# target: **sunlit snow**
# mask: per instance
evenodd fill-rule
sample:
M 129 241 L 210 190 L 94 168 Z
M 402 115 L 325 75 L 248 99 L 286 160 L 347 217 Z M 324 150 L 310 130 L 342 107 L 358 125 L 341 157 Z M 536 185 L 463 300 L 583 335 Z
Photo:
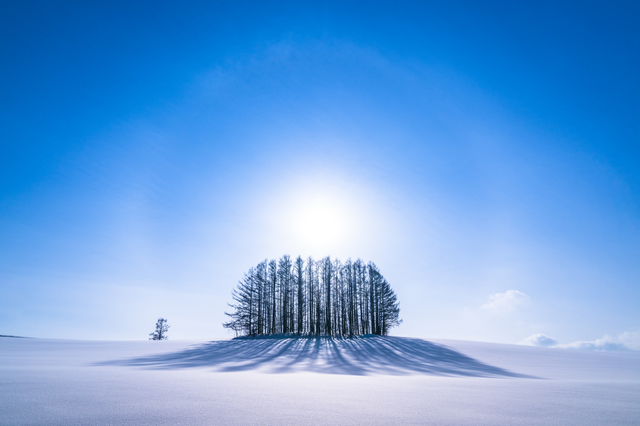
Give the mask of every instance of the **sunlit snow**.
M 640 423 L 640 352 L 594 352 L 474 342 L 414 339 L 397 337 L 367 337 L 355 339 L 297 338 L 236 339 L 205 342 L 165 341 L 123 341 L 119 342 L 0 338 L 0 425 L 71 425 L 75 424 L 114 425 L 360 424 L 507 425 L 631 425 Z

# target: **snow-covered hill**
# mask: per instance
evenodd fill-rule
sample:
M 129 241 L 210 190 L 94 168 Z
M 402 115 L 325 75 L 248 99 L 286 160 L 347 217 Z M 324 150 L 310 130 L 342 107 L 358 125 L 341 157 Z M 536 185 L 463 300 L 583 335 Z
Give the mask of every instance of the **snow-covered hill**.
M 640 352 L 590 352 L 474 342 L 414 339 L 397 337 L 368 337 L 348 340 L 315 339 L 242 339 L 207 342 L 164 341 L 116 342 L 0 338 L 0 425 L 55 425 L 94 424 L 117 425 L 308 424 L 560 425 L 640 425 Z

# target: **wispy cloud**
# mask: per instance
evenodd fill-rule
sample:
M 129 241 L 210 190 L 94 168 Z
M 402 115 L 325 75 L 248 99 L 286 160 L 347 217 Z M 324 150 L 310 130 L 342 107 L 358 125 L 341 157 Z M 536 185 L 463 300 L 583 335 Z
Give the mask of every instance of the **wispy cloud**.
M 521 341 L 520 344 L 534 346 L 561 348 L 567 349 L 590 350 L 610 351 L 629 350 L 640 350 L 640 331 L 634 332 L 625 332 L 615 336 L 606 335 L 599 339 L 591 341 L 578 341 L 567 344 L 561 344 L 556 340 L 543 334 L 535 334 L 528 337 Z
M 516 306 L 520 305 L 529 299 L 529 296 L 524 293 L 517 290 L 507 290 L 506 292 L 489 295 L 487 302 L 481 306 L 481 309 L 492 312 L 497 313 L 510 311 L 515 309 Z

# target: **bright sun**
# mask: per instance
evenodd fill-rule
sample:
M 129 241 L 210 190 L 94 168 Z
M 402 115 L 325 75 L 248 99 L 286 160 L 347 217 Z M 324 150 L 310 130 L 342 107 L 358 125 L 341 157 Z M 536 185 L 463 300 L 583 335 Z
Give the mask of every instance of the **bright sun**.
M 347 207 L 339 200 L 321 196 L 315 196 L 302 201 L 297 207 L 293 221 L 295 234 L 305 245 L 309 245 L 317 248 L 325 248 L 343 242 L 349 230 L 348 218 L 350 215 Z

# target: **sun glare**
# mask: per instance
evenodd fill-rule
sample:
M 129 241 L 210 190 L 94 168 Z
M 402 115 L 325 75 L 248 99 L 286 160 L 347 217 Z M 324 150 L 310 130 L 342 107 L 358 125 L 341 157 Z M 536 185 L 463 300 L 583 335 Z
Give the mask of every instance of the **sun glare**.
M 349 228 L 348 224 L 350 213 L 346 205 L 338 200 L 327 197 L 319 196 L 303 200 L 295 211 L 293 221 L 294 225 L 293 229 L 296 238 L 305 245 L 318 249 L 327 248 L 335 244 L 339 244 L 345 241 Z
M 267 199 L 262 204 L 269 213 L 269 235 L 266 240 L 270 250 L 284 250 L 288 253 L 298 253 L 304 256 L 322 257 L 327 255 L 349 257 L 355 252 L 362 253 L 369 234 L 366 230 L 374 227 L 372 221 L 379 215 L 380 209 L 373 209 L 370 202 L 369 190 L 358 183 L 324 173 L 311 177 L 300 174 L 285 180 L 289 186 L 286 190 L 274 191 L 282 196 Z

